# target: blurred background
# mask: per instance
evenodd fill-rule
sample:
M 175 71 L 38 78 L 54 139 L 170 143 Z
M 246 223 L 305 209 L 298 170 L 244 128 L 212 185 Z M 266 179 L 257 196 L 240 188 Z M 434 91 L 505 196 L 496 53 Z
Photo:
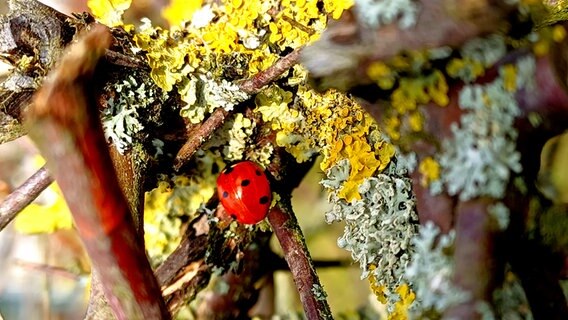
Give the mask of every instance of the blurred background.
M 42 217 L 42 213 L 53 215 L 54 210 L 67 211 L 57 189 L 51 185 L 21 219 L 23 227 L 18 228 L 15 221 L 0 233 L 0 319 L 11 320 L 60 319 L 82 319 L 88 299 L 90 265 L 82 245 L 73 229 L 61 230 L 50 233 L 33 233 L 52 222 L 48 217 Z M 292 197 L 293 205 L 305 233 L 312 257 L 316 260 L 330 260 L 349 261 L 349 254 L 337 247 L 336 241 L 342 232 L 343 225 L 327 225 L 324 221 L 324 213 L 327 209 L 326 195 L 322 191 L 318 183 L 322 176 L 316 165 Z M 335 315 L 347 314 L 365 305 L 376 304 L 376 300 L 369 292 L 367 280 L 361 280 L 358 264 L 346 267 L 318 269 L 323 284 L 329 296 L 328 300 Z M 33 144 L 24 137 L 0 146 L 0 201 L 42 166 L 42 162 Z M 276 314 L 284 315 L 301 312 L 301 306 L 290 274 L 284 270 L 274 274 Z M 126 18 L 133 23 L 143 17 L 149 17 L 157 23 L 161 23 L 160 9 L 169 2 L 165 0 L 134 0 Z M 65 13 L 88 11 L 85 0 L 42 0 L 47 4 Z M 7 13 L 7 0 L 0 0 L 0 13 Z M 273 248 L 277 253 L 281 249 L 273 238 Z M 5 74 L 8 70 L 4 64 L 0 69 L 0 74 Z

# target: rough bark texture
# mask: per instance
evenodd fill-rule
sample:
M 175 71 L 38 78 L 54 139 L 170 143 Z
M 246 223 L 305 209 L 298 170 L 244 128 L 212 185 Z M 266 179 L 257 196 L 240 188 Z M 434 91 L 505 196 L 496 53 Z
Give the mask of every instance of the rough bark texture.
M 79 234 L 100 277 L 103 289 L 115 316 L 119 319 L 137 319 L 141 318 L 166 319 L 170 317 L 163 301 L 159 287 L 145 254 L 142 239 L 135 229 L 128 203 L 124 197 L 116 176 L 98 116 L 98 109 L 87 88 L 98 61 L 112 40 L 107 27 L 95 26 L 71 48 L 57 68 L 53 70 L 35 97 L 33 107 L 26 113 L 26 122 L 30 135 L 50 164 L 54 176 L 58 181 L 74 219 Z
M 268 215 L 268 219 L 272 226 L 275 234 L 283 250 L 285 258 L 289 266 L 303 305 L 305 314 L 308 319 L 332 319 L 331 311 L 326 299 L 326 294 L 321 284 L 306 246 L 304 237 L 295 217 L 289 208 L 284 208 L 276 206 Z

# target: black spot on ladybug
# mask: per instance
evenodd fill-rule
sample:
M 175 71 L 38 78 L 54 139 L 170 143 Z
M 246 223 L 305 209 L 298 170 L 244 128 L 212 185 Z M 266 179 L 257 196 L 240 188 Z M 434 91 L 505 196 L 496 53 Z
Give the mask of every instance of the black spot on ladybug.
M 261 176 L 262 174 L 259 170 L 255 170 L 255 174 L 258 176 Z
M 259 202 L 261 203 L 259 204 L 267 204 L 269 200 L 269 197 L 267 196 L 263 196 L 264 197 L 261 197 Z
M 228 174 L 232 172 L 234 168 L 232 166 L 227 168 L 223 171 L 223 174 Z
M 245 187 L 249 185 L 250 184 L 250 180 L 248 179 L 244 179 L 243 181 L 242 179 L 241 186 Z
M 230 214 L 230 217 L 234 219 L 237 219 L 237 216 L 234 214 Z
M 222 195 L 223 198 L 227 198 L 229 195 L 230 194 L 226 191 L 224 191 Z

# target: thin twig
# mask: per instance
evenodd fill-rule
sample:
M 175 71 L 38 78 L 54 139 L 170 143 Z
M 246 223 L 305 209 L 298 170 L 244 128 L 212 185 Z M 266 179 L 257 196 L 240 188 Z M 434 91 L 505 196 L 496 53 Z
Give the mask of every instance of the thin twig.
M 296 218 L 290 210 L 277 205 L 271 211 L 267 217 L 278 239 L 283 251 L 297 288 L 304 308 L 305 314 L 308 319 L 332 319 L 331 312 L 326 299 L 326 294 L 320 282 L 305 242 L 303 235 Z
M 179 151 L 174 160 L 173 168 L 177 171 L 186 163 L 190 160 L 193 155 L 197 150 L 215 130 L 219 128 L 224 122 L 229 113 L 224 108 L 217 108 L 210 116 L 207 120 L 194 130 L 191 133 L 189 138 Z
M 115 65 L 146 70 L 150 69 L 147 63 L 138 59 L 126 55 L 118 52 L 107 49 L 104 57 L 106 61 L 110 63 Z
M 217 129 L 223 124 L 229 113 L 222 108 L 217 108 L 206 121 L 190 133 L 189 138 L 179 151 L 174 160 L 173 168 L 177 171 L 186 163 L 190 160 L 193 155 L 210 136 Z M 251 95 L 259 92 L 261 88 L 275 80 L 287 70 L 298 63 L 300 53 L 303 48 L 298 48 L 279 60 L 269 68 L 257 74 L 251 78 L 239 84 L 241 90 Z
M 257 74 L 251 78 L 239 84 L 240 89 L 249 94 L 255 94 L 259 92 L 261 88 L 275 80 L 280 76 L 286 71 L 299 62 L 300 54 L 304 47 L 301 47 L 296 49 L 280 59 L 273 65 L 269 68 Z
M 23 268 L 32 270 L 37 271 L 45 272 L 47 274 L 61 277 L 78 281 L 87 276 L 86 274 L 78 274 L 71 272 L 71 271 L 61 267 L 46 264 L 27 261 L 20 260 L 16 260 L 15 264 Z
M 286 15 L 282 15 L 282 19 L 290 24 L 294 27 L 295 27 L 311 36 L 312 35 L 316 33 L 316 31 L 312 28 L 309 27 L 302 24 L 290 17 Z
M 39 194 L 49 186 L 54 181 L 45 167 L 42 167 L 22 184 L 0 203 L 0 231 L 4 229 L 16 216 L 21 211 L 40 195 Z

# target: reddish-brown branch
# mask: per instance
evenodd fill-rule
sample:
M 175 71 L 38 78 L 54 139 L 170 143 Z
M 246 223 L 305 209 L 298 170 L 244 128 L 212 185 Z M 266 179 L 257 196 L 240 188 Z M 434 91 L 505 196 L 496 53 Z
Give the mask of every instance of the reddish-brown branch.
M 319 88 L 335 87 L 369 96 L 369 103 L 362 104 L 378 122 L 389 106 L 379 99 L 388 93 L 370 85 L 366 69 L 372 61 L 386 61 L 395 55 L 406 50 L 418 50 L 448 45 L 457 47 L 474 37 L 495 31 L 506 22 L 504 18 L 512 9 L 501 1 L 483 1 L 453 0 L 447 1 L 425 0 L 415 28 L 401 30 L 395 24 L 374 29 L 365 28 L 355 16 L 347 14 L 336 25 L 330 26 L 322 36 L 322 40 L 304 51 L 302 61 L 306 65 Z M 566 318 L 568 307 L 558 285 L 560 271 L 552 269 L 547 265 L 565 261 L 565 257 L 548 257 L 541 252 L 531 252 L 530 245 L 517 241 L 526 231 L 524 218 L 512 215 L 511 221 L 517 221 L 515 228 L 510 227 L 506 234 L 498 234 L 490 222 L 487 207 L 493 200 L 477 199 L 460 203 L 456 198 L 444 193 L 434 196 L 420 184 L 420 174 L 416 171 L 412 175 L 420 221 L 434 220 L 445 232 L 455 227 L 457 234 L 455 253 L 455 284 L 469 293 L 473 299 L 446 312 L 446 316 L 463 319 L 479 318 L 476 302 L 490 299 L 495 280 L 502 275 L 504 259 L 508 259 L 518 273 L 534 311 L 542 318 Z M 536 58 L 535 88 L 518 90 L 515 97 L 521 113 L 514 123 L 518 134 L 517 149 L 522 155 L 522 178 L 535 195 L 534 184 L 539 169 L 541 148 L 546 140 L 565 130 L 568 119 L 568 98 L 566 81 L 568 72 L 568 42 L 554 43 L 550 55 Z M 409 131 L 401 132 L 401 138 L 398 142 L 402 150 L 415 152 L 421 160 L 440 152 L 441 142 L 454 136 L 450 126 L 459 122 L 465 111 L 458 106 L 458 95 L 464 84 L 453 81 L 448 94 L 451 103 L 443 108 L 432 103 L 419 109 L 425 118 L 424 132 L 419 135 Z M 483 84 L 493 80 L 499 73 L 499 67 L 530 55 L 532 51 L 525 48 L 507 54 L 501 61 L 491 68 L 476 82 Z M 527 193 L 523 194 L 511 184 L 504 202 L 509 208 L 529 208 Z M 542 119 L 537 127 L 529 119 L 535 113 Z M 496 252 L 506 241 L 510 241 L 504 251 Z M 543 282 L 552 289 L 547 292 Z
M 34 99 L 34 103 L 26 115 L 26 124 L 29 134 L 48 161 L 50 171 L 58 182 L 72 214 L 78 231 L 100 280 L 107 299 L 117 319 L 170 319 L 158 285 L 144 251 L 143 240 L 135 230 L 128 204 L 119 186 L 99 119 L 98 108 L 89 90 L 89 84 L 97 64 L 112 40 L 107 27 L 96 25 L 73 45 L 57 67 L 53 69 Z
M 203 233 L 199 233 L 193 226 L 197 223 L 208 223 L 205 221 L 201 221 L 205 218 L 203 216 L 197 219 L 189 226 L 188 231 L 178 246 L 156 270 L 156 276 L 161 287 L 169 286 L 174 278 L 177 278 L 185 267 L 194 262 L 204 259 L 207 248 L 207 235 Z
M 208 235 L 209 229 L 206 214 L 202 213 L 191 222 L 180 244 L 156 270 L 156 277 L 161 287 L 162 292 L 168 308 L 171 313 L 175 314 L 181 307 L 194 299 L 198 292 L 208 285 L 211 276 L 210 267 L 205 262 L 205 257 L 208 246 Z M 216 199 L 211 199 L 208 205 L 216 203 Z
M 469 299 L 465 302 L 448 310 L 445 315 L 449 318 L 466 319 L 480 319 L 478 304 L 484 301 L 490 301 L 495 284 L 496 269 L 495 242 L 495 228 L 487 207 L 494 202 L 488 199 L 478 199 L 458 204 L 455 229 L 456 234 L 454 258 L 455 262 L 454 279 L 455 284 L 469 294 Z
M 223 124 L 226 118 L 229 114 L 229 112 L 222 108 L 217 108 L 209 117 L 209 118 L 190 133 L 189 138 L 186 142 L 180 149 L 174 160 L 173 167 L 177 172 L 183 165 L 189 161 L 194 154 L 205 141 L 207 141 L 208 137 Z
M 126 67 L 140 69 L 144 70 L 148 70 L 149 68 L 148 64 L 143 61 L 139 60 L 136 58 L 128 56 L 119 52 L 113 51 L 107 49 L 104 57 L 106 61 L 114 65 Z
M 199 291 L 208 285 L 211 275 L 210 269 L 208 265 L 202 261 L 201 261 L 188 265 L 183 271 L 182 278 L 186 277 L 190 280 L 183 282 L 175 289 L 170 293 L 165 291 L 164 293 L 169 311 L 174 314 L 182 307 L 186 305 L 193 300 Z
M 432 221 L 440 228 L 442 233 L 446 234 L 453 228 L 454 220 L 454 215 L 455 199 L 454 199 L 446 194 L 432 195 L 428 187 L 423 186 L 421 183 L 421 175 L 416 171 L 411 174 L 413 190 L 416 197 L 416 207 L 419 214 L 419 219 L 421 224 L 424 224 L 428 221 Z
M 259 92 L 261 88 L 267 85 L 278 78 L 280 76 L 287 70 L 296 64 L 297 64 L 303 47 L 301 47 L 296 49 L 280 59 L 267 69 L 257 74 L 251 78 L 239 84 L 240 89 L 249 94 L 255 94 Z
M 215 285 L 211 286 L 206 290 L 200 293 L 196 309 L 196 319 L 233 319 L 248 318 L 249 310 L 257 303 L 259 295 L 259 280 L 263 277 L 270 271 L 265 263 L 259 263 L 267 260 L 266 253 L 270 251 L 267 242 L 258 239 L 263 237 L 261 234 L 255 241 L 258 245 L 248 245 L 242 252 L 243 258 L 238 260 L 240 265 L 237 271 L 230 271 L 224 274 L 219 278 L 213 284 L 221 282 L 228 285 L 228 291 Z
M 204 142 L 208 140 L 212 133 L 222 125 L 229 114 L 230 113 L 222 108 L 217 108 L 210 116 L 209 118 L 189 134 L 190 137 L 180 149 L 174 160 L 173 168 L 177 171 L 186 163 L 187 163 Z M 251 95 L 259 92 L 261 88 L 278 78 L 283 73 L 297 63 L 302 48 L 298 48 L 279 60 L 272 66 L 264 71 L 260 72 L 251 78 L 239 84 L 241 90 Z
M 42 167 L 20 186 L 4 199 L 4 200 L 0 205 L 0 231 L 4 229 L 16 216 L 23 209 L 39 196 L 39 194 L 49 186 L 54 181 L 45 167 Z
M 304 308 L 305 314 L 308 319 L 332 319 L 331 311 L 326 299 L 326 294 L 320 282 L 305 242 L 302 232 L 294 215 L 289 208 L 284 208 L 277 205 L 269 212 L 268 219 L 274 232 L 278 239 L 291 272 L 302 302 Z
M 332 21 L 322 35 L 319 41 L 307 47 L 302 54 L 302 62 L 310 71 L 311 77 L 317 78 L 322 89 L 330 87 L 339 87 L 346 90 L 359 83 L 369 83 L 365 66 L 374 61 L 388 60 L 400 52 L 438 48 L 446 46 L 456 47 L 473 38 L 496 31 L 504 25 L 504 18 L 514 7 L 509 5 L 504 1 L 484 0 L 480 1 L 462 0 L 422 0 L 417 2 L 420 6 L 419 12 L 415 25 L 407 29 L 400 28 L 396 22 L 375 28 L 369 27 L 365 21 L 360 21 L 353 10 L 344 13 L 339 21 Z

